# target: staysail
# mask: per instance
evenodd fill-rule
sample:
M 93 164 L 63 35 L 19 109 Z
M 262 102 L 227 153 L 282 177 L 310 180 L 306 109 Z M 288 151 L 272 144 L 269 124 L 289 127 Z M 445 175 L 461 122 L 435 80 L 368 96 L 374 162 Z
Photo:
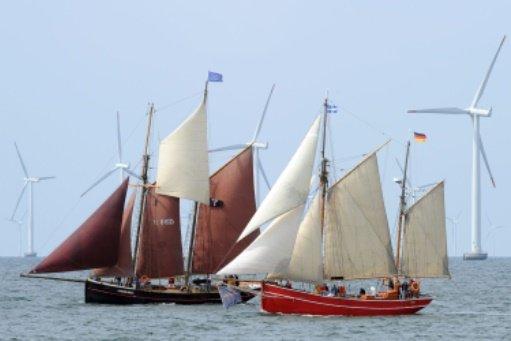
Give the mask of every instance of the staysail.
M 156 193 L 169 196 L 193 200 L 205 204 L 209 204 L 209 171 L 207 137 L 207 125 L 206 104 L 204 99 L 196 110 L 173 132 L 169 135 L 160 143 L 159 154 L 159 159 L 157 171 L 157 182 L 158 186 Z
M 303 212 L 304 206 L 303 204 L 277 217 L 241 254 L 217 273 L 221 275 L 236 274 L 252 274 L 275 273 L 286 273 L 292 253 L 296 235 L 299 227 Z
M 116 191 L 68 238 L 30 272 L 31 274 L 42 273 L 72 271 L 114 266 L 118 260 L 121 229 L 124 205 L 128 184 L 127 178 Z
M 403 255 L 401 263 L 401 270 L 404 275 L 412 277 L 449 277 L 447 247 L 446 237 L 444 195 L 444 182 L 440 182 L 429 191 L 407 210 L 404 230 L 403 235 Z
M 341 277 L 348 279 L 385 277 L 396 273 L 387 219 L 381 186 L 376 151 L 368 156 L 330 188 L 327 194 L 324 257 L 326 278 Z
M 153 187 L 148 192 L 144 213 L 143 222 L 139 239 L 139 247 L 135 273 L 138 277 L 147 276 L 151 278 L 160 278 L 184 274 L 180 224 L 179 207 L 180 207 L 178 198 L 161 195 L 156 194 Z
M 136 195 L 136 192 L 133 192 L 124 210 L 121 227 L 120 240 L 117 263 L 113 266 L 105 268 L 93 269 L 93 276 L 115 276 L 126 277 L 132 275 L 132 266 L 131 243 L 131 227 L 132 217 Z
M 261 204 L 259 208 L 246 227 L 238 239 L 240 240 L 248 235 L 260 226 L 281 215 L 303 204 L 306 200 L 309 190 L 309 181 L 312 173 L 317 146 L 319 128 L 320 124 L 320 118 L 319 115 L 312 125 L 299 147 L 271 190 Z
M 321 225 L 321 220 L 320 193 L 318 193 L 313 200 L 299 228 L 288 269 L 285 278 L 306 281 L 318 282 L 323 280 L 322 232 Z
M 192 273 L 213 274 L 224 264 L 228 263 L 259 235 L 259 228 L 244 239 L 237 243 L 236 242 L 241 232 L 255 212 L 256 208 L 255 203 L 253 173 L 253 159 L 252 146 L 249 146 L 237 155 L 210 177 L 210 183 L 211 201 L 209 205 L 200 204 L 193 249 Z

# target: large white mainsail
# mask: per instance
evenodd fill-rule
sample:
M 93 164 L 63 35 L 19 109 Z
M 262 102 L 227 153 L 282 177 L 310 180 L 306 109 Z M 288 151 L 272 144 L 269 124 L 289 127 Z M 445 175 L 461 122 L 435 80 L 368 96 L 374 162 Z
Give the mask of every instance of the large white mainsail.
M 320 115 L 312 125 L 298 149 L 258 209 L 241 234 L 238 239 L 239 241 L 262 225 L 292 209 L 303 204 L 305 202 L 309 192 L 309 181 L 312 173 L 317 146 L 318 137 L 320 122 Z
M 303 212 L 304 205 L 303 204 L 278 217 L 239 255 L 216 274 L 221 275 L 238 274 L 286 273 L 295 241 L 296 234 L 299 227 Z
M 318 282 L 323 280 L 322 232 L 321 223 L 321 206 L 320 208 L 321 193 L 318 192 L 312 202 L 299 228 L 288 269 L 285 278 L 294 280 Z
M 158 186 L 156 192 L 160 194 L 193 200 L 205 204 L 209 204 L 209 170 L 207 136 L 207 125 L 206 100 L 204 99 L 196 110 L 173 132 L 169 135 L 160 143 L 159 154 L 159 159 L 157 171 L 157 182 Z
M 444 195 L 444 182 L 442 181 L 436 185 L 407 210 L 405 224 L 403 234 L 403 254 L 401 262 L 401 273 L 410 277 L 449 277 L 447 247 L 446 237 Z
M 341 277 L 348 279 L 385 277 L 396 274 L 386 213 L 384 205 L 377 160 L 376 151 L 363 160 L 329 189 L 326 207 L 325 242 L 324 248 L 325 278 Z

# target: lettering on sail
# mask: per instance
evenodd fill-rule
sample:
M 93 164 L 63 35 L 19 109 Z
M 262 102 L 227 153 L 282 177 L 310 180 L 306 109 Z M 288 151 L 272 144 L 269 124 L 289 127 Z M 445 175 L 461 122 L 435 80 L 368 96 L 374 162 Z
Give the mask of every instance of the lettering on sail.
M 175 220 L 172 218 L 163 218 L 159 219 L 153 219 L 153 225 L 156 226 L 166 227 L 175 225 Z

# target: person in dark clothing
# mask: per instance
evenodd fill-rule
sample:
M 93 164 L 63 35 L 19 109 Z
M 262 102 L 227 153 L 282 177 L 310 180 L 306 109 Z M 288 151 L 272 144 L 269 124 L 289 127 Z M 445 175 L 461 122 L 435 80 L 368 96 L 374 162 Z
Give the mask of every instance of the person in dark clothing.
M 408 292 L 409 286 L 408 281 L 404 280 L 401 286 L 401 298 L 404 299 L 408 297 L 409 295 L 409 290 Z

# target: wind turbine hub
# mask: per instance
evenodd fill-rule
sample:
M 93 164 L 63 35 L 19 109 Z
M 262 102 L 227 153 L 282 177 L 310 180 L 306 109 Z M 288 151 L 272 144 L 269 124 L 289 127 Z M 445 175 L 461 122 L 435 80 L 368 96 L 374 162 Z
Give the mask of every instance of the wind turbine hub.
M 255 148 L 262 149 L 267 149 L 268 147 L 268 143 L 266 142 L 255 142 L 251 145 Z
M 468 109 L 464 109 L 470 114 L 476 116 L 486 117 L 490 117 L 492 112 L 492 109 L 471 108 L 466 108 Z

